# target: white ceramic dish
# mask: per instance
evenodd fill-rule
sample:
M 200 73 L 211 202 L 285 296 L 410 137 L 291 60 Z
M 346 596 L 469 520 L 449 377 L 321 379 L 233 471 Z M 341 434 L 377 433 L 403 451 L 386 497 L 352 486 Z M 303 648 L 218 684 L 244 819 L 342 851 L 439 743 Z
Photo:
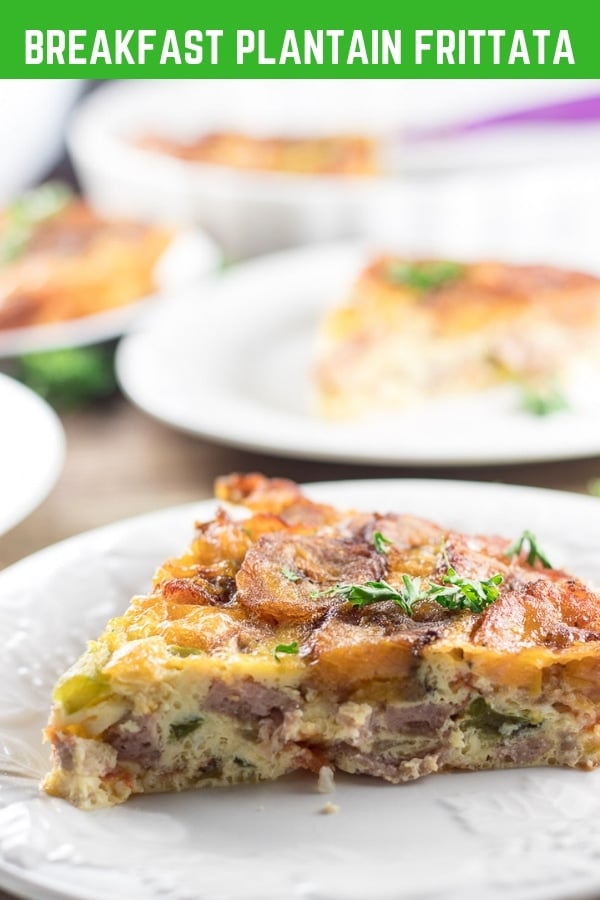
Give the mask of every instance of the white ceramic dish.
M 3 79 L 0 83 L 0 108 L 2 112 L 2 133 L 11 139 L 4 139 L 0 145 L 0 205 L 4 205 L 51 170 L 63 150 L 65 122 L 69 111 L 82 89 L 83 82 L 79 80 L 26 78 L 22 79 Z
M 163 296 L 189 287 L 199 282 L 218 268 L 222 259 L 221 254 L 214 241 L 198 229 L 188 229 L 179 233 L 173 240 L 158 262 L 156 273 L 158 290 L 155 295 L 137 300 L 125 306 L 64 322 L 0 330 L 0 358 L 12 357 L 23 353 L 38 352 L 68 347 L 84 346 L 116 338 L 129 330 L 141 313 L 160 303 Z
M 117 351 L 117 373 L 123 389 L 136 404 L 158 419 L 181 430 L 216 441 L 278 455 L 375 464 L 448 465 L 508 463 L 592 455 L 600 452 L 600 395 L 585 377 L 571 386 L 572 409 L 541 419 L 520 410 L 517 390 L 510 387 L 431 402 L 393 415 L 381 415 L 346 423 L 329 423 L 311 412 L 311 363 L 317 324 L 325 308 L 343 297 L 354 276 L 374 251 L 365 245 L 342 244 L 303 248 L 244 263 L 221 278 L 206 294 L 207 303 L 201 306 L 184 298 L 149 317 L 140 332 L 126 338 Z
M 43 551 L 0 574 L 0 675 L 3 685 L 0 706 L 0 886 L 34 900 L 109 900 L 165 900 L 380 900 L 443 900 L 453 895 L 469 900 L 572 900 L 599 895 L 600 877 L 597 861 L 600 836 L 600 773 L 538 769 L 436 776 L 398 787 L 365 778 L 339 778 L 333 796 L 318 795 L 314 776 L 285 779 L 276 784 L 137 798 L 118 808 L 86 814 L 39 793 L 36 781 L 48 765 L 47 750 L 39 744 L 54 680 L 112 616 L 124 610 L 131 594 L 145 589 L 155 565 L 187 544 L 194 519 L 212 515 L 213 501 L 158 512 L 83 535 Z M 597 537 L 600 532 L 600 501 L 575 495 L 508 486 L 436 481 L 380 481 L 312 485 L 311 495 L 323 501 L 362 508 L 413 512 L 466 530 L 518 534 L 526 525 L 535 531 L 552 558 L 584 578 L 600 584 Z M 340 807 L 336 815 L 318 814 L 329 799 Z
M 0 417 L 3 423 L 0 445 L 0 535 L 16 525 L 40 504 L 56 482 L 63 465 L 65 450 L 64 434 L 58 418 L 46 403 L 26 387 L 4 375 L 0 375 Z
M 72 120 L 67 141 L 78 173 L 92 203 L 105 210 L 202 224 L 213 234 L 231 257 L 238 258 L 302 243 L 363 235 L 365 214 L 372 205 L 386 204 L 402 210 L 413 195 L 419 196 L 428 186 L 413 176 L 435 173 L 440 181 L 447 172 L 489 166 L 536 163 L 549 158 L 599 157 L 600 129 L 495 130 L 446 141 L 401 143 L 391 162 L 401 176 L 368 179 L 244 172 L 224 167 L 191 163 L 137 148 L 131 140 L 148 133 L 161 133 L 184 139 L 210 130 L 221 129 L 271 135 L 328 134 L 343 131 L 387 135 L 417 128 L 441 126 L 503 111 L 584 94 L 590 90 L 589 82 L 498 81 L 284 81 L 201 81 L 119 82 L 99 90 L 84 100 Z M 423 204 L 412 204 L 418 211 Z

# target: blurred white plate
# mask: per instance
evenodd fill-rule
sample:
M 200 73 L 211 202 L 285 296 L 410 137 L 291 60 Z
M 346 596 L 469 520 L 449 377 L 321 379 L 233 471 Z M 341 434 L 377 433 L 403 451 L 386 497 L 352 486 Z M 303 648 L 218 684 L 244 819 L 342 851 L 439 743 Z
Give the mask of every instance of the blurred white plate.
M 180 299 L 149 317 L 140 333 L 128 337 L 117 350 L 117 373 L 123 389 L 138 406 L 158 419 L 181 430 L 236 446 L 285 456 L 377 464 L 442 465 L 489 464 L 585 456 L 600 453 L 600 394 L 587 380 L 571 385 L 571 410 L 540 419 L 520 410 L 517 391 L 510 387 L 431 402 L 402 412 L 344 423 L 323 422 L 310 409 L 312 354 L 317 325 L 326 307 L 342 299 L 354 277 L 374 251 L 364 245 L 338 244 L 288 251 L 238 266 L 206 292 L 206 303 L 199 306 L 193 299 Z
M 54 485 L 62 468 L 65 450 L 64 434 L 57 416 L 45 402 L 29 389 L 4 375 L 0 375 L 0 417 L 3 423 L 0 445 L 0 534 L 6 532 L 27 516 L 46 496 Z
M 0 83 L 0 108 L 2 112 L 2 132 L 6 138 L 0 142 L 0 205 L 4 205 L 48 172 L 63 150 L 65 121 L 68 112 L 85 83 L 80 80 L 26 78 L 28 79 L 3 79 Z
M 404 186 L 418 182 L 418 175 L 437 173 L 441 179 L 450 171 L 507 164 L 538 163 L 543 159 L 599 158 L 600 127 L 519 129 L 496 129 L 447 140 L 403 143 L 401 135 L 407 130 L 439 127 L 511 110 L 584 95 L 595 89 L 597 82 L 525 80 L 505 81 L 326 80 L 276 80 L 113 82 L 86 98 L 74 114 L 68 133 L 69 147 L 77 172 L 91 201 L 101 210 L 198 223 L 213 233 L 231 257 L 237 258 L 303 243 L 361 236 L 367 208 L 380 199 L 401 211 L 404 205 Z M 182 140 L 215 130 L 286 136 L 355 132 L 398 139 L 390 156 L 392 173 L 370 178 L 245 171 L 231 167 L 189 162 L 136 147 L 137 137 L 157 133 Z
M 55 680 L 104 626 L 109 617 L 123 613 L 132 594 L 147 589 L 153 569 L 165 558 L 181 551 L 192 535 L 193 521 L 213 515 L 213 501 L 162 511 L 95 531 L 43 551 L 0 574 L 0 681 L 0 885 L 34 900 L 126 898 L 130 900 L 353 900 L 439 900 L 459 896 L 464 900 L 568 900 L 599 895 L 598 844 L 600 837 L 600 773 L 542 769 L 439 775 L 397 787 L 364 777 L 339 777 L 333 796 L 318 795 L 314 776 L 286 778 L 277 783 L 134 798 L 121 807 L 86 814 L 40 793 L 36 782 L 48 766 L 48 752 L 40 740 Z M 556 492 L 463 482 L 383 480 L 316 485 L 309 488 L 314 499 L 362 509 L 415 513 L 467 531 L 519 534 L 525 525 L 534 530 L 552 557 L 583 577 L 600 581 L 596 536 L 600 533 L 600 500 Z M 318 815 L 328 799 L 340 806 L 337 815 Z
M 179 232 L 158 262 L 156 272 L 158 290 L 155 295 L 137 300 L 127 305 L 95 314 L 62 322 L 8 329 L 0 329 L 0 359 L 30 352 L 39 352 L 68 347 L 84 346 L 116 338 L 128 331 L 141 313 L 162 302 L 162 297 L 196 283 L 217 269 L 222 259 L 221 254 L 213 240 L 198 229 Z

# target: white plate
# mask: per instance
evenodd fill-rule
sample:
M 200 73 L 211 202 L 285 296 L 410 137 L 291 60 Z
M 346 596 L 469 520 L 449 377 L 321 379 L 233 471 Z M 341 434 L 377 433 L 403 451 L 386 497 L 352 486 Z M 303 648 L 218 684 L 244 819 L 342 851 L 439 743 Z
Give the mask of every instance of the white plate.
M 598 846 L 600 839 L 600 773 L 538 769 L 436 776 L 398 787 L 365 778 L 339 778 L 335 795 L 317 795 L 314 776 L 293 777 L 275 784 L 136 798 L 119 808 L 86 814 L 37 792 L 36 780 L 49 764 L 38 738 L 47 714 L 53 682 L 111 616 L 125 609 L 131 594 L 146 589 L 154 566 L 186 545 L 195 519 L 211 516 L 214 506 L 211 501 L 159 512 L 95 531 L 43 551 L 0 574 L 0 677 L 3 687 L 0 702 L 0 815 L 0 885 L 30 898 L 217 900 L 397 900 L 459 896 L 466 900 L 548 900 L 584 897 L 599 891 Z M 517 535 L 525 526 L 534 530 L 553 559 L 595 583 L 600 583 L 597 541 L 600 530 L 600 502 L 592 498 L 512 486 L 436 481 L 380 481 L 312 485 L 310 495 L 325 501 L 367 509 L 406 511 L 434 518 L 452 527 Z M 337 815 L 318 814 L 328 798 L 341 807 Z
M 160 303 L 163 295 L 192 285 L 217 269 L 221 262 L 221 254 L 213 240 L 199 230 L 186 230 L 177 235 L 158 261 L 156 271 L 158 293 L 150 297 L 142 298 L 125 306 L 68 321 L 6 330 L 0 329 L 0 358 L 11 357 L 24 353 L 39 352 L 68 347 L 83 346 L 97 343 L 118 337 L 129 330 L 141 313 Z
M 64 433 L 57 416 L 45 402 L 29 389 L 4 375 L 0 375 L 0 417 L 3 423 L 0 442 L 0 534 L 6 532 L 27 516 L 47 495 L 56 481 L 63 465 L 65 449 Z
M 85 83 L 81 80 L 24 78 L 20 79 L 3 79 L 0 85 L 0 107 L 2 111 L 2 128 L 5 135 L 10 135 L 10 140 L 4 139 L 0 146 L 0 204 L 3 206 L 51 170 L 64 151 L 64 134 L 65 120 L 69 111 Z
M 398 177 L 346 178 L 235 170 L 230 167 L 192 163 L 136 147 L 135 138 L 153 132 L 185 140 L 201 131 L 221 130 L 272 135 L 324 134 L 338 131 L 394 135 L 413 129 L 433 128 L 583 95 L 593 90 L 597 82 L 521 80 L 509 81 L 380 80 L 375 87 L 371 80 L 260 80 L 116 81 L 87 97 L 74 114 L 68 133 L 69 148 L 80 179 L 93 203 L 101 209 L 158 217 L 168 214 L 179 221 L 199 223 L 213 233 L 231 257 L 237 258 L 309 242 L 355 237 L 364 234 L 364 219 L 368 207 L 380 198 L 402 212 L 414 196 L 426 210 L 428 201 L 416 176 L 507 165 L 538 164 L 554 159 L 598 158 L 600 129 L 585 125 L 564 128 L 500 129 L 467 134 L 450 140 L 399 143 L 392 151 L 392 171 L 398 170 Z
M 373 248 L 350 244 L 333 244 L 289 251 L 244 264 L 224 276 L 206 295 L 207 303 L 200 306 L 185 298 L 148 318 L 141 332 L 125 339 L 117 353 L 117 371 L 123 389 L 136 404 L 155 417 L 183 431 L 241 447 L 286 456 L 378 464 L 445 465 L 487 464 L 587 456 L 600 452 L 600 394 L 586 378 L 571 387 L 572 410 L 541 419 L 521 411 L 517 391 L 511 387 L 432 402 L 395 414 L 346 423 L 328 423 L 310 411 L 312 357 L 317 324 L 326 307 L 342 299 L 356 274 L 373 253 Z

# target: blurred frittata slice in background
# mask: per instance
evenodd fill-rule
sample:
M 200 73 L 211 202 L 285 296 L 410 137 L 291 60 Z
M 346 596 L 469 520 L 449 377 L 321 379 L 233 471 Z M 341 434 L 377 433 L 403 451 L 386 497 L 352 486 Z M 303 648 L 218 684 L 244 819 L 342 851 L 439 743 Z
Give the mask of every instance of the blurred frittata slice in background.
M 554 385 L 585 358 L 597 367 L 600 356 L 600 280 L 592 275 L 539 265 L 512 265 L 496 262 L 463 263 L 431 259 L 413 260 L 388 255 L 376 259 L 357 279 L 346 302 L 328 311 L 319 330 L 315 378 L 318 410 L 327 418 L 338 419 L 357 417 L 373 411 L 393 411 L 434 397 L 489 388 L 507 382 L 515 382 L 542 400 L 556 392 Z

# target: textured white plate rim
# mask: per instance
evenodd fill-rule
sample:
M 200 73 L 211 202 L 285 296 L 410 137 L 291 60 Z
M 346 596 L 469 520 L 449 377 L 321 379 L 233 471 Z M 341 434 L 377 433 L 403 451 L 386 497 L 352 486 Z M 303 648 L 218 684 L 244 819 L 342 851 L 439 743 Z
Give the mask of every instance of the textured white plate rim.
M 64 462 L 66 447 L 64 431 L 58 417 L 48 404 L 32 391 L 6 375 L 0 374 L 0 408 L 9 395 L 15 399 L 19 407 L 19 419 L 17 432 L 27 420 L 30 428 L 35 428 L 40 439 L 37 445 L 37 464 L 35 468 L 22 474 L 18 483 L 24 487 L 18 497 L 13 497 L 10 505 L 3 496 L 0 512 L 0 535 L 14 527 L 39 505 L 56 483 Z M 7 437 L 2 438 L 3 445 L 10 440 L 10 429 Z M 0 447 L 0 465 L 2 465 L 3 451 Z
M 0 359 L 13 357 L 22 354 L 48 351 L 70 347 L 83 347 L 120 337 L 129 330 L 138 317 L 162 302 L 163 295 L 170 290 L 170 277 L 166 278 L 165 288 L 150 296 L 144 297 L 120 307 L 62 322 L 0 330 Z M 165 252 L 178 252 L 190 266 L 197 262 L 197 254 L 203 257 L 202 277 L 209 275 L 222 262 L 222 255 L 215 241 L 199 228 L 182 231 L 176 235 Z
M 169 334 L 175 339 L 185 315 L 198 317 L 187 322 L 187 332 L 212 329 L 209 356 L 219 349 L 222 359 L 231 359 L 231 338 L 240 342 L 241 330 L 251 346 L 253 336 L 259 337 L 265 315 L 270 315 L 269 328 L 277 327 L 291 337 L 302 297 L 298 292 L 285 297 L 286 303 L 279 303 L 282 288 L 273 286 L 278 275 L 280 285 L 300 283 L 309 271 L 318 283 L 320 271 L 332 280 L 331 271 L 349 272 L 376 251 L 373 241 L 341 241 L 328 244 L 316 244 L 270 254 L 240 264 L 220 277 L 206 293 L 207 303 L 200 312 L 190 312 L 185 297 L 179 297 L 178 314 L 168 318 L 163 307 L 142 321 L 138 330 L 119 343 L 115 367 L 120 384 L 129 399 L 152 417 L 183 432 L 241 448 L 288 457 L 380 465 L 442 466 L 487 465 L 588 457 L 600 454 L 600 417 L 594 430 L 588 427 L 585 411 L 562 413 L 542 421 L 498 408 L 502 418 L 496 431 L 502 440 L 493 441 L 494 428 L 477 447 L 469 435 L 450 448 L 420 430 L 413 430 L 421 439 L 408 448 L 399 439 L 405 414 L 390 418 L 380 443 L 371 442 L 364 421 L 340 428 L 309 415 L 242 394 L 239 385 L 219 384 L 218 374 L 210 380 L 208 363 L 202 370 L 201 344 L 196 347 L 193 373 L 175 385 L 176 367 L 170 367 L 167 380 L 154 370 L 153 341 L 164 341 Z M 496 403 L 493 393 L 461 397 L 464 410 L 470 403 L 477 418 L 484 404 Z M 316 328 L 315 310 L 337 299 L 322 296 L 317 286 L 310 299 L 311 328 Z M 257 319 L 238 324 L 244 300 L 257 303 Z M 174 342 L 180 360 L 192 356 L 182 333 L 182 340 Z M 309 387 L 304 374 L 298 376 L 298 389 L 306 394 Z M 174 394 L 181 398 L 189 390 L 188 403 L 171 403 Z M 252 415 L 240 415 L 251 400 Z M 161 381 L 150 382 L 150 374 Z M 248 357 L 250 367 L 256 363 Z M 437 415 L 432 411 L 430 421 Z
M 503 504 L 505 510 L 514 506 L 522 516 L 524 511 L 544 508 L 543 514 L 557 531 L 561 520 L 575 517 L 586 526 L 591 522 L 600 526 L 600 503 L 594 498 L 534 488 L 473 482 L 413 479 L 373 479 L 353 482 L 324 482 L 307 485 L 306 490 L 317 499 L 368 508 L 370 496 L 376 496 L 378 509 L 389 498 L 388 509 L 397 509 L 405 504 L 410 511 L 424 498 L 427 507 L 438 504 L 441 511 L 462 496 L 470 510 L 459 514 L 467 519 L 477 511 L 489 517 L 489 508 Z M 68 540 L 40 552 L 0 573 L 0 611 L 11 589 L 17 586 L 25 590 L 30 579 L 39 580 L 39 571 L 49 571 L 53 557 L 57 564 L 78 559 L 80 567 L 96 545 L 96 553 L 104 553 L 109 542 L 120 542 L 125 535 L 143 524 L 157 532 L 165 525 L 176 521 L 182 524 L 196 516 L 207 514 L 214 508 L 214 501 L 208 500 L 162 510 L 109 525 Z M 83 900 L 102 900 L 111 896 L 126 896 L 119 892 L 117 871 L 113 893 L 100 887 L 96 890 L 77 882 L 77 866 L 73 868 L 68 882 L 47 878 L 0 859 L 0 885 L 22 896 L 40 900 L 73 897 Z M 588 873 L 581 883 L 569 880 L 570 876 L 560 885 L 524 883 L 522 890 L 512 890 L 511 897 L 530 900 L 573 899 L 597 896 L 600 876 L 596 870 Z M 467 899 L 505 896 L 503 891 L 489 889 L 478 883 L 466 885 L 462 895 Z M 346 889 L 314 893 L 314 887 L 305 894 L 294 893 L 294 897 L 304 896 L 321 900 L 344 897 Z M 229 896 L 225 885 L 223 891 L 207 894 L 202 891 L 187 893 L 185 897 L 222 898 Z M 507 787 L 521 770 L 499 773 Z M 575 772 L 578 786 L 583 779 L 591 788 L 593 776 Z M 407 900 L 417 895 L 400 890 L 393 896 Z M 259 896 L 252 887 L 248 886 L 247 898 Z M 421 895 L 442 898 L 440 891 Z M 5 787 L 6 779 L 0 775 L 0 787 Z M 165 897 L 185 895 L 166 892 Z M 293 895 L 282 890 L 281 898 Z M 441 780 L 438 784 L 450 785 L 450 781 Z M 153 890 L 148 896 L 161 896 Z M 436 779 L 428 779 L 427 784 L 434 784 Z

